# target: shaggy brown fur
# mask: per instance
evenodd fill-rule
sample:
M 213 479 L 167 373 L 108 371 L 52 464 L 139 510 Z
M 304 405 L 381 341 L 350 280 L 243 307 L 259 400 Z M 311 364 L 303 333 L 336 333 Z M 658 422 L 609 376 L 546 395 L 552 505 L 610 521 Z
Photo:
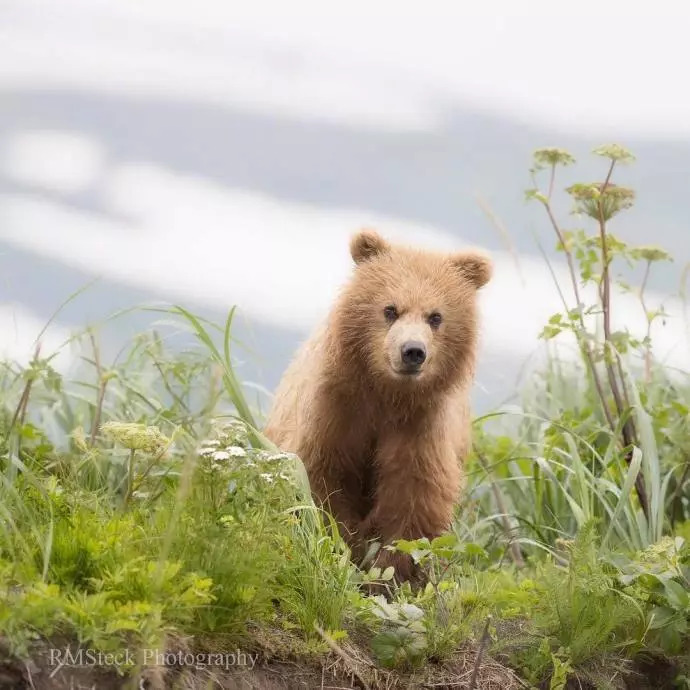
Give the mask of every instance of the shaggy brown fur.
M 461 464 L 469 449 L 470 427 L 468 400 L 474 373 L 478 321 L 476 291 L 491 278 L 491 262 L 475 251 L 443 254 L 389 244 L 373 231 L 362 231 L 352 238 L 350 249 L 357 268 L 323 326 L 303 345 L 279 384 L 265 433 L 279 448 L 299 454 L 305 464 L 315 498 L 325 504 L 343 527 L 343 533 L 357 555 L 363 556 L 366 540 L 377 538 L 385 544 L 400 538 L 434 537 L 449 527 L 461 486 Z M 382 548 L 377 559 L 377 566 L 395 565 L 397 579 L 407 579 L 414 573 L 409 558 Z M 411 342 L 426 351 L 426 359 L 412 371 L 402 352 Z

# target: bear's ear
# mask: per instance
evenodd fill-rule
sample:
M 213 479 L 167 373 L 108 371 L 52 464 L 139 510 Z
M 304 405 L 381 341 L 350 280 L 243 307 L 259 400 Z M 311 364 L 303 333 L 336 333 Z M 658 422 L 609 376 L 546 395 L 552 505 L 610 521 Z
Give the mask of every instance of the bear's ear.
M 365 229 L 360 231 L 352 237 L 350 244 L 350 252 L 352 257 L 356 264 L 363 262 L 388 251 L 389 245 L 380 235 L 373 230 Z
M 473 251 L 467 251 L 454 254 L 451 258 L 453 265 L 461 272 L 462 276 L 478 289 L 488 283 L 492 276 L 493 268 L 490 258 L 481 252 Z

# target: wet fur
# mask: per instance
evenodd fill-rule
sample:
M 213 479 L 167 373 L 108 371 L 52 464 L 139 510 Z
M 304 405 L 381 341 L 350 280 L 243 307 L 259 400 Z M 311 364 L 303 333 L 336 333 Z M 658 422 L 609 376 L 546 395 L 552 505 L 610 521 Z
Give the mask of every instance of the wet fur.
M 401 538 L 435 537 L 449 527 L 461 489 L 461 466 L 470 445 L 469 394 L 474 375 L 477 338 L 477 290 L 491 278 L 490 260 L 475 251 L 444 254 L 391 245 L 374 232 L 365 230 L 354 237 L 349 250 L 357 266 L 325 322 L 299 350 L 278 387 L 265 432 L 272 441 L 285 450 L 297 453 L 305 463 L 315 498 L 326 505 L 342 526 L 342 532 L 357 557 L 364 556 L 367 540 L 378 539 L 385 543 Z M 443 322 L 436 332 L 428 331 L 428 359 L 418 380 L 398 379 L 391 372 L 392 353 L 385 337 L 391 326 L 382 315 L 384 306 L 395 303 L 403 318 L 417 326 L 434 309 L 443 314 Z M 377 566 L 395 565 L 398 580 L 413 576 L 412 563 L 408 557 L 382 549 L 378 554 Z

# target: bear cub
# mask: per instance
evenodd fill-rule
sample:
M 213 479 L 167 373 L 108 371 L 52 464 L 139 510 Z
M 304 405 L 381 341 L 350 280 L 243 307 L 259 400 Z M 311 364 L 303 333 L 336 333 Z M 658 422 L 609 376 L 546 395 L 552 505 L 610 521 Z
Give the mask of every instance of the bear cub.
M 315 501 L 331 511 L 356 558 L 364 557 L 369 539 L 388 544 L 397 539 L 433 538 L 449 528 L 462 485 L 462 464 L 471 446 L 469 398 L 474 376 L 478 326 L 477 291 L 489 281 L 493 269 L 489 258 L 473 250 L 442 254 L 389 243 L 373 230 L 362 230 L 351 239 L 350 252 L 355 264 L 353 275 L 341 293 L 324 324 L 301 346 L 278 386 L 264 434 L 282 449 L 297 454 L 305 464 Z M 415 571 L 410 557 L 382 548 L 375 563 L 380 567 L 395 566 L 397 581 L 414 578 Z

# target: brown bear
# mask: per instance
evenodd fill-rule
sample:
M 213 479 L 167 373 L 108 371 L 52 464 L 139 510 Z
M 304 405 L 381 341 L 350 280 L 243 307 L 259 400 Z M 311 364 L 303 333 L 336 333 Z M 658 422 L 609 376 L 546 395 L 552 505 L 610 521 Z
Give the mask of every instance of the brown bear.
M 356 268 L 325 322 L 301 348 L 279 383 L 265 430 L 266 436 L 284 450 L 297 454 L 304 462 L 315 499 L 332 512 L 356 557 L 365 554 L 367 540 L 376 539 L 386 545 L 397 539 L 433 538 L 449 528 L 461 487 L 461 467 L 470 445 L 469 395 L 474 375 L 478 325 L 477 290 L 490 280 L 493 265 L 485 255 L 474 251 L 445 254 L 390 244 L 372 230 L 364 230 L 352 237 L 350 249 Z M 411 559 L 398 552 L 380 549 L 377 560 L 379 566 L 395 565 L 397 580 L 409 579 L 415 572 Z

